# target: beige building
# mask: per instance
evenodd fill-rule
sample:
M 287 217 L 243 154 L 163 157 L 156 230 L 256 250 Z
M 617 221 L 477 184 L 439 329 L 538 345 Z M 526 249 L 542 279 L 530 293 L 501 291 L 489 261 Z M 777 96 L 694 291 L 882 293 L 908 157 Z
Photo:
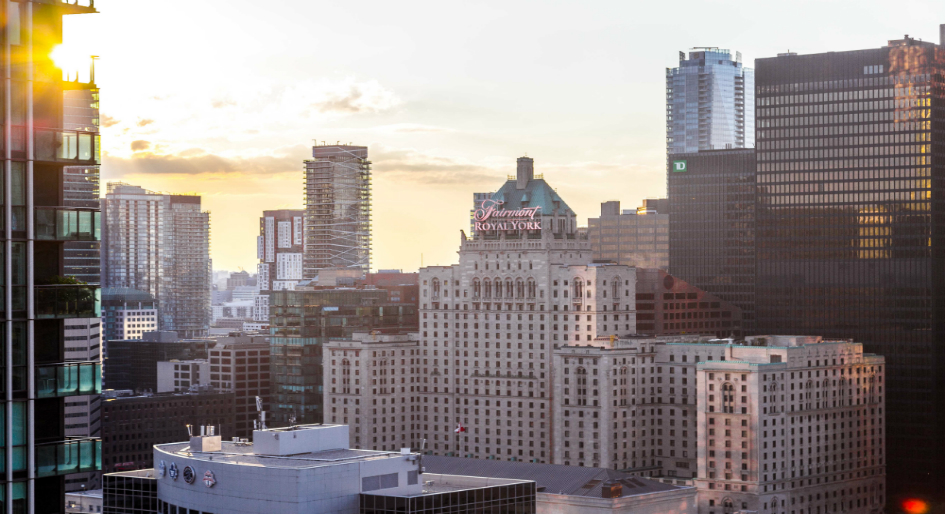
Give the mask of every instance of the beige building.
M 885 504 L 884 358 L 863 352 L 861 344 L 845 340 L 825 341 L 818 337 L 756 336 L 743 341 L 674 337 L 598 340 L 589 345 L 563 347 L 555 352 L 555 389 L 554 422 L 563 433 L 555 442 L 555 462 L 581 466 L 603 466 L 654 476 L 692 478 L 699 489 L 700 513 L 723 513 L 741 510 L 764 512 L 831 512 L 841 505 L 845 512 L 873 513 Z
M 667 271 L 669 264 L 669 212 L 667 199 L 646 199 L 638 209 L 620 211 L 620 201 L 609 201 L 601 204 L 601 214 L 599 218 L 588 219 L 587 237 L 591 244 L 595 260 L 608 260 L 619 264 L 644 268 L 655 268 Z

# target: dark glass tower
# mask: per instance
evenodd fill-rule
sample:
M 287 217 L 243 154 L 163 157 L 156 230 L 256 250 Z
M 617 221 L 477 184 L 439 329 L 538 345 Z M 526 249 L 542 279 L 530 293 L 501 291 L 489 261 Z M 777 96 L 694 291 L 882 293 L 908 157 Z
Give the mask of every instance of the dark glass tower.
M 91 83 L 67 82 L 64 94 L 64 119 L 63 128 L 99 133 L 99 90 L 95 83 Z M 64 206 L 82 208 L 96 212 L 100 210 L 100 166 L 96 164 L 87 166 L 65 166 L 63 180 L 64 190 Z M 64 245 L 65 274 L 90 284 L 100 284 L 100 241 L 68 241 Z
M 2 346 L 0 392 L 3 402 L 0 413 L 3 468 L 0 472 L 0 513 L 55 513 L 64 511 L 64 475 L 100 470 L 100 441 L 96 438 L 66 438 L 64 406 L 69 397 L 99 395 L 101 366 L 97 361 L 65 361 L 65 319 L 100 317 L 97 286 L 83 285 L 67 275 L 62 247 L 68 242 L 97 240 L 98 209 L 71 207 L 66 202 L 64 167 L 99 165 L 99 135 L 94 132 L 64 128 L 64 91 L 71 87 L 62 80 L 63 73 L 49 58 L 54 48 L 62 42 L 63 15 L 96 12 L 90 1 L 63 2 L 57 0 L 3 1 L 2 59 L 4 96 L 2 154 L 4 168 L 0 201 L 3 240 L 0 255 L 4 265 L 0 274 L 0 342 Z
M 756 61 L 758 203 L 756 236 L 757 250 L 756 314 L 757 332 L 812 334 L 861 340 L 868 350 L 886 356 L 888 385 L 857 377 L 856 387 L 877 388 L 888 395 L 887 427 L 855 427 L 888 442 L 888 465 L 882 454 L 861 456 L 851 447 L 851 459 L 869 459 L 869 466 L 888 466 L 890 495 L 920 492 L 942 495 L 945 413 L 945 143 L 945 47 L 906 38 L 876 49 L 808 55 L 785 54 Z
M 756 197 L 755 174 L 755 151 L 751 149 L 739 149 L 673 154 L 669 156 L 668 172 L 670 272 L 689 283 L 741 308 L 745 332 L 752 333 L 754 318 L 754 290 L 755 268 L 754 245 L 754 214 Z

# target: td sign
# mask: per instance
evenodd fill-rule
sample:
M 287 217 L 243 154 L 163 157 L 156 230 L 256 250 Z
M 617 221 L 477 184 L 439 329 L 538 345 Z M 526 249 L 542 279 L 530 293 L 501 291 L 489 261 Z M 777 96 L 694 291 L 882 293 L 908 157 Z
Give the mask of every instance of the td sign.
M 672 169 L 673 172 L 687 172 L 687 160 L 677 160 L 672 163 L 673 168 Z

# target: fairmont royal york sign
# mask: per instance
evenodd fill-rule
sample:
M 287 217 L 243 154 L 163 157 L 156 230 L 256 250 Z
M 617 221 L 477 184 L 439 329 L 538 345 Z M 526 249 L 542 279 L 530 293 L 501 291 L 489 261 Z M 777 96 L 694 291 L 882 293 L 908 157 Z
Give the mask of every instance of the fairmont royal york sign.
M 541 206 L 525 207 L 515 210 L 502 209 L 503 202 L 489 199 L 483 201 L 474 214 L 474 230 L 479 231 L 494 231 L 541 230 L 541 219 L 534 220 Z

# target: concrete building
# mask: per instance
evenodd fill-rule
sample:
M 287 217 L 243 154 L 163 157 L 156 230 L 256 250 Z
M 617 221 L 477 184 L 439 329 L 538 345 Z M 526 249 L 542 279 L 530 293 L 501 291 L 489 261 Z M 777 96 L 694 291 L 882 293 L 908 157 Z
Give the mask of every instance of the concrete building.
M 146 292 L 129 288 L 102 288 L 102 303 L 103 341 L 141 338 L 145 332 L 157 331 L 157 304 L 152 295 Z
M 371 170 L 367 147 L 344 145 L 323 145 L 313 147 L 313 160 L 305 160 L 305 179 L 304 262 L 303 276 L 307 279 L 315 278 L 320 270 L 333 268 L 354 269 L 363 272 L 370 272 L 371 252 Z
M 259 234 L 257 238 L 257 274 L 258 290 L 262 295 L 272 290 L 293 289 L 295 284 L 303 279 L 304 229 L 305 210 L 278 210 L 264 211 L 259 224 Z
M 66 492 L 65 497 L 65 514 L 94 513 L 103 513 L 103 491 L 100 487 L 99 489 Z
M 216 327 L 221 320 L 238 320 L 241 322 L 254 319 L 254 313 L 255 305 L 254 300 L 242 300 L 234 301 L 212 306 L 212 315 L 211 324 Z
M 107 472 L 152 468 L 152 446 L 187 438 L 187 425 L 198 426 L 215 426 L 218 434 L 228 437 L 235 437 L 233 393 L 202 391 L 194 393 L 166 393 L 135 395 L 130 391 L 104 391 L 102 406 L 102 438 L 101 455 L 102 471 Z
M 199 385 L 210 386 L 210 363 L 207 359 L 187 360 L 174 360 L 157 362 L 157 393 L 174 392 L 185 392 L 198 389 Z
M 233 414 L 234 436 L 245 438 L 251 436 L 254 425 L 254 420 L 258 419 L 256 404 L 257 397 L 262 400 L 264 410 L 270 410 L 270 348 L 268 336 L 233 335 L 226 337 L 218 338 L 216 343 L 209 351 L 209 382 L 214 390 L 234 393 L 234 410 Z
M 105 221 L 103 235 L 102 280 L 105 287 L 123 287 L 146 291 L 158 301 L 159 316 L 157 329 L 177 331 L 183 337 L 206 336 L 210 321 L 209 213 L 201 210 L 200 196 L 159 194 L 137 186 L 117 183 L 108 183 L 108 190 L 102 209 Z
M 637 283 L 636 304 L 637 312 L 637 334 L 646 335 L 698 334 L 713 334 L 719 337 L 743 336 L 743 317 L 741 309 L 662 270 L 637 268 Z
M 347 447 L 347 427 L 335 425 L 303 425 L 280 429 L 256 430 L 253 434 L 253 442 L 231 442 L 216 436 L 193 436 L 189 442 L 156 445 L 154 450 L 159 512 L 178 512 L 182 509 L 195 512 L 245 514 L 262 512 L 283 513 L 367 514 L 428 512 L 433 504 L 455 513 L 480 512 L 485 508 L 501 512 L 535 513 L 535 482 L 514 479 L 463 477 L 423 474 L 420 455 L 409 451 L 387 452 L 351 449 Z M 459 495 L 459 490 L 472 493 Z
M 669 219 L 668 200 L 664 199 L 656 200 L 644 200 L 643 205 L 634 210 L 620 210 L 620 201 L 609 201 L 601 204 L 601 214 L 599 218 L 589 218 L 587 232 L 595 260 L 607 260 L 623 265 L 667 270 L 669 265 Z
M 687 58 L 685 52 L 679 52 L 679 67 L 666 69 L 666 106 L 667 154 L 717 149 L 750 148 L 754 146 L 755 135 L 754 108 L 754 70 L 743 66 L 740 52 L 735 52 L 734 60 L 731 51 L 714 47 L 691 48 Z
M 728 512 L 735 510 L 766 512 L 835 511 L 835 503 L 847 512 L 868 513 L 880 511 L 885 503 L 885 427 L 884 358 L 863 352 L 862 343 L 805 336 L 754 336 L 741 341 L 700 338 L 631 338 L 562 347 L 555 352 L 555 377 L 554 434 L 555 461 L 570 465 L 611 467 L 654 476 L 692 478 L 699 490 L 699 512 Z
M 157 480 L 152 469 L 144 469 L 110 473 L 103 475 L 103 514 L 151 514 L 158 513 L 157 492 Z

